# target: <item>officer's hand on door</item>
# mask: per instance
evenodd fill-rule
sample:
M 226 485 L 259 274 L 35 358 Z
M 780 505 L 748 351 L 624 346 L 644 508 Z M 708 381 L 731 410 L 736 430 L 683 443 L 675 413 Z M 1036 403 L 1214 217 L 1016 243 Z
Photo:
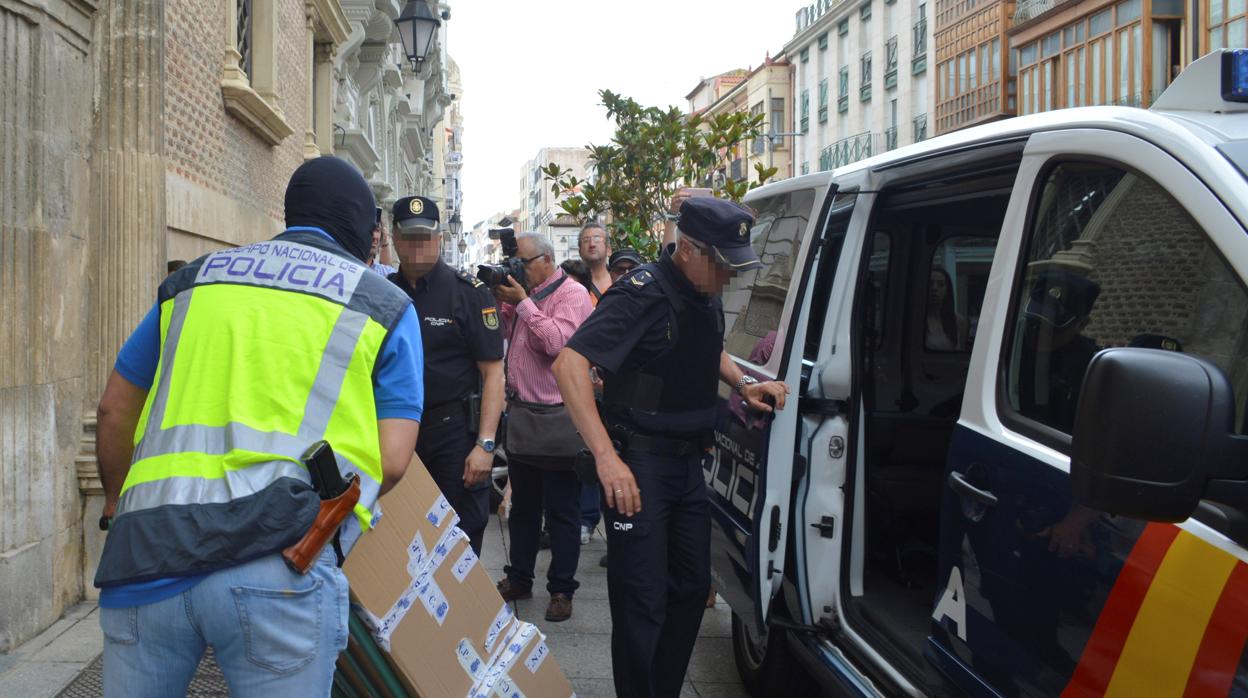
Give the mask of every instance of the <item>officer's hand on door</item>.
M 493 454 L 487 452 L 479 445 L 474 447 L 465 460 L 463 481 L 466 488 L 471 488 L 484 481 L 491 476 L 494 458 Z
M 786 397 L 789 392 L 787 384 L 781 381 L 766 381 L 746 385 L 741 390 L 741 395 L 751 410 L 766 412 L 773 412 L 773 406 L 766 401 L 769 397 L 774 402 L 774 409 L 781 409 L 785 406 Z
M 604 490 L 607 506 L 614 508 L 622 514 L 630 517 L 641 511 L 641 502 L 640 491 L 630 468 L 614 452 L 597 460 L 597 473 Z

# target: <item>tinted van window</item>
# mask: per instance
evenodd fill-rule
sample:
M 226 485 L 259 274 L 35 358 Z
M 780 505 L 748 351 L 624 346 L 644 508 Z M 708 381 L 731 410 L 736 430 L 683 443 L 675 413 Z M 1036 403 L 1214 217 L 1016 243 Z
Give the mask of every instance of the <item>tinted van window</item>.
M 1050 171 L 1038 203 L 1019 286 L 1015 288 L 1015 320 L 1007 383 L 1009 404 L 1023 416 L 1070 435 L 1086 365 L 1103 348 L 1132 346 L 1198 354 L 1218 365 L 1231 377 L 1239 407 L 1237 423 L 1242 430 L 1248 398 L 1248 300 L 1243 285 L 1196 222 L 1161 185 L 1146 177 L 1101 163 L 1065 163 Z

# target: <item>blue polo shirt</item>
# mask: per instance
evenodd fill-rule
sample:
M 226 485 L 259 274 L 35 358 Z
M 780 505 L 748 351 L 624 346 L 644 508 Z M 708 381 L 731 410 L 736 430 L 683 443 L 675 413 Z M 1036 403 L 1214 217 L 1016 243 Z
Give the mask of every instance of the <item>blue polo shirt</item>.
M 378 419 L 400 418 L 420 421 L 423 410 L 423 348 L 418 317 L 413 306 L 409 305 L 382 348 L 374 376 L 374 397 Z M 147 314 L 120 350 L 114 368 L 125 379 L 138 387 L 149 389 L 154 382 L 160 351 L 160 311 L 158 303 Z M 153 603 L 175 596 L 193 587 L 208 574 L 159 579 L 101 589 L 99 605 L 104 608 L 125 608 Z M 309 231 L 317 233 L 332 241 L 332 237 L 319 228 L 295 227 L 287 231 Z

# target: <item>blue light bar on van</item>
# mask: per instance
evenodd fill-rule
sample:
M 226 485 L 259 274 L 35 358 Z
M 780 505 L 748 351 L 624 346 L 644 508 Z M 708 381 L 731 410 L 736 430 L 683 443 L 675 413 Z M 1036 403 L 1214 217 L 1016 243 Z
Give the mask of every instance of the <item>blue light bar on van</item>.
M 1227 101 L 1236 102 L 1248 102 L 1248 49 L 1236 49 L 1223 51 L 1222 74 L 1222 98 Z

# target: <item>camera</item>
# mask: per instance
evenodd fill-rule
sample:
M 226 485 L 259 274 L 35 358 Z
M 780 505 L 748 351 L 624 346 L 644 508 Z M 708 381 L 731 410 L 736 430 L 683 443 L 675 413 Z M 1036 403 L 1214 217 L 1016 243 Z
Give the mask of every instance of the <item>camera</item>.
M 524 288 L 528 288 L 524 262 L 519 256 L 518 245 L 514 230 L 510 228 L 490 229 L 489 236 L 500 240 L 504 258 L 500 264 L 496 265 L 478 264 L 477 278 L 491 288 L 505 283 L 508 276 L 512 277 Z

